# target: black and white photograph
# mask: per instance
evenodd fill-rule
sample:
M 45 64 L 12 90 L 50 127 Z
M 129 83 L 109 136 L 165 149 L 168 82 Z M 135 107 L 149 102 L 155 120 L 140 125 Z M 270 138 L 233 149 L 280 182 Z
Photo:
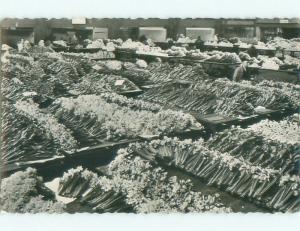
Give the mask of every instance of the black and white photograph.
M 215 214 L 250 213 L 297 213 L 300 208 L 300 129 L 300 17 L 251 17 L 247 18 L 231 17 L 177 17 L 161 18 L 157 17 L 133 18 L 104 17 L 100 17 L 18 18 L 10 17 L 0 18 L 1 72 L 1 171 L 0 206 L 1 214 L 35 214 L 39 213 L 54 214 L 102 214 L 107 213 L 150 214 L 187 214 L 211 213 Z

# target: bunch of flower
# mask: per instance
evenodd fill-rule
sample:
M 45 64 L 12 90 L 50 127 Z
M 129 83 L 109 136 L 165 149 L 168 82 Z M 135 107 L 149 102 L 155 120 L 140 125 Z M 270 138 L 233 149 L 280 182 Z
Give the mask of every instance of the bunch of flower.
M 13 79 L 4 78 L 2 79 L 1 90 L 3 99 L 7 99 L 10 100 L 15 101 L 22 98 L 22 92 L 24 92 L 26 88 L 27 87 L 23 85 L 25 84 L 17 78 L 15 77 L 11 78 Z
M 62 149 L 58 142 L 55 142 L 53 138 L 45 128 L 34 122 L 34 120 L 29 116 L 22 113 L 13 105 L 5 101 L 2 105 L 3 114 L 2 112 L 2 135 L 3 133 L 1 150 L 2 154 L 1 157 L 1 161 L 5 164 L 25 162 L 30 161 L 39 161 L 51 158 L 55 158 L 59 154 L 58 150 Z
M 207 141 L 208 146 L 213 149 L 224 152 L 227 152 L 231 155 L 238 158 L 242 158 L 246 161 L 254 164 L 259 165 L 264 168 L 272 168 L 277 170 L 285 174 L 287 173 L 296 174 L 299 163 L 297 156 L 297 144 L 290 144 L 286 142 L 282 141 L 275 140 L 270 139 L 269 135 L 266 136 L 262 133 L 253 131 L 253 129 L 244 129 L 237 127 L 233 127 L 233 128 L 225 130 L 216 134 Z
M 6 57 L 11 61 L 9 62 L 15 63 L 19 63 L 28 65 L 32 65 L 34 61 L 34 59 L 32 57 L 26 56 L 19 54 L 10 54 Z
M 73 198 L 81 196 L 83 193 L 90 189 L 90 188 L 95 186 L 98 180 L 98 178 L 97 174 L 91 172 L 79 166 L 75 169 L 71 169 L 64 173 L 62 177 L 60 178 L 59 183 L 58 193 L 60 195 Z
M 61 148 L 66 151 L 72 151 L 76 148 L 77 144 L 76 140 L 73 137 L 68 129 L 63 125 L 58 122 L 56 118 L 49 114 L 41 112 L 38 107 L 38 105 L 33 102 L 29 100 L 30 101 L 17 101 L 14 105 L 20 114 L 22 114 L 26 117 L 30 118 L 32 121 L 36 121 L 37 124 L 45 129 L 48 133 Z
M 89 40 L 85 40 L 83 41 L 89 44 L 85 47 L 87 48 L 101 48 L 105 47 L 105 45 L 102 39 L 98 39 L 93 41 Z
M 88 74 L 77 83 L 74 83 L 69 89 L 77 91 L 81 94 L 100 94 L 104 92 L 115 92 L 120 93 L 139 89 L 135 84 L 126 78 L 123 78 L 122 76 L 109 73 L 102 73 L 92 72 Z M 117 81 L 121 82 L 120 83 L 119 85 Z
M 12 213 L 40 213 L 44 212 L 51 213 L 61 213 L 65 211 L 65 206 L 59 202 L 55 201 L 53 193 L 44 186 L 42 178 L 38 176 L 36 170 L 31 168 L 29 168 L 24 171 L 20 171 L 15 173 L 8 177 L 1 180 L 0 201 L 0 206 L 1 210 Z
M 192 39 L 187 36 L 185 36 L 182 34 L 180 34 L 179 37 L 176 42 L 179 43 L 193 43 L 197 40 L 196 39 Z
M 61 47 L 65 48 L 68 47 L 65 41 L 61 40 L 55 40 L 57 41 L 53 41 L 52 43 L 54 46 Z
M 284 120 L 279 121 L 279 122 L 266 119 L 250 126 L 248 129 L 259 135 L 261 135 L 267 138 L 275 141 L 294 145 L 296 144 L 300 144 L 299 128 L 299 124 L 295 122 L 291 122 Z
M 298 210 L 299 212 L 299 202 L 295 201 L 292 201 L 286 204 L 286 200 L 279 200 L 282 198 L 286 198 L 286 195 L 291 195 L 291 194 L 295 197 L 299 197 L 299 193 L 300 179 L 299 175 L 291 175 L 293 176 L 287 175 L 285 175 L 281 177 L 280 182 L 280 189 L 276 194 L 271 201 L 268 202 L 268 206 L 273 207 L 279 209 L 279 208 L 285 211 L 292 212 L 297 210 L 294 210 L 295 206 L 297 208 L 298 206 Z
M 209 54 L 209 58 L 204 59 L 207 61 L 215 62 L 228 63 L 241 63 L 241 60 L 237 54 L 229 52 L 215 51 L 207 52 L 208 56 Z
M 79 59 L 90 59 L 88 60 L 95 59 L 111 59 L 115 58 L 115 56 L 113 52 L 104 50 L 99 50 L 99 51 L 92 53 L 82 53 L 84 52 L 79 53 L 63 52 L 61 52 L 62 55 L 68 57 L 68 58 Z
M 123 49 L 127 49 L 135 51 L 138 53 L 146 54 L 163 55 L 165 55 L 164 54 L 160 47 L 156 47 L 152 46 L 151 42 L 149 41 L 151 43 L 147 43 L 150 45 L 146 45 L 138 41 L 133 41 L 130 39 L 128 39 L 119 46 L 119 48 Z
M 293 50 L 300 50 L 300 43 L 299 39 L 296 38 L 292 39 L 286 39 L 279 37 L 275 37 L 275 38 L 267 43 L 267 45 L 278 48 L 282 49 Z
M 155 84 L 159 84 L 167 82 L 173 80 L 175 81 L 180 80 L 196 82 L 202 82 L 203 80 L 208 78 L 208 76 L 200 65 L 185 65 L 179 64 L 159 63 L 150 63 L 147 69 L 150 72 L 151 76 L 149 77 L 149 81 Z
M 294 67 L 300 66 L 300 59 L 298 58 L 293 57 L 289 55 L 285 55 L 284 58 L 283 62 L 285 62 L 283 63 L 287 65 L 296 66 Z
M 155 113 L 151 111 L 142 109 L 132 109 L 132 105 L 123 105 L 107 102 L 105 98 L 101 96 L 91 95 L 82 95 L 75 99 L 65 98 L 60 98 L 55 101 L 52 106 L 52 110 L 59 120 L 66 121 L 66 124 L 72 124 L 71 129 L 76 131 L 85 130 L 92 137 L 97 137 L 100 139 L 108 139 L 133 138 L 139 135 L 152 135 L 169 134 L 173 132 L 183 131 L 192 127 L 201 128 L 201 125 L 190 115 L 174 111 L 165 111 L 161 110 Z
M 104 99 L 105 99 L 106 102 L 111 103 L 115 103 L 121 106 L 126 106 L 132 109 L 137 110 L 145 110 L 149 111 L 156 112 L 162 109 L 162 107 L 157 104 L 150 103 L 145 101 L 126 97 L 115 93 L 111 93 L 107 92 L 108 93 L 104 93 L 100 94 L 100 97 Z
M 166 52 L 169 56 L 173 56 L 184 57 L 186 55 L 187 51 L 188 50 L 184 47 L 182 47 L 172 46 L 171 48 L 165 51 L 165 54 Z
M 258 86 L 262 88 L 267 90 L 268 88 L 271 92 L 274 88 L 280 91 L 282 91 L 282 93 L 289 96 L 294 101 L 296 105 L 300 105 L 300 86 L 296 84 L 281 82 L 277 82 L 266 80 L 264 80 L 260 82 L 255 85 Z
M 166 213 L 175 212 L 230 212 L 231 209 L 223 205 L 220 200 L 219 195 L 206 195 L 192 190 L 193 184 L 188 180 L 180 180 L 175 177 L 168 177 L 166 172 L 160 168 L 152 166 L 149 162 L 133 155 L 129 150 L 123 149 L 119 150 L 118 155 L 109 165 L 105 176 L 100 177 L 93 173 L 80 167 L 68 171 L 60 181 L 60 194 L 70 196 L 80 197 L 82 203 L 92 206 L 94 210 L 101 212 L 110 211 L 110 212 L 123 211 L 130 207 L 130 210 L 138 213 L 145 213 L 162 212 Z M 119 203 L 117 205 L 112 202 L 112 198 Z
M 179 82 L 172 82 L 170 81 L 152 88 L 139 97 L 142 99 L 170 107 L 171 108 L 182 108 L 186 110 L 206 114 L 216 113 L 234 116 L 240 115 L 247 116 L 254 114 L 256 106 L 262 106 L 269 109 L 295 109 L 299 106 L 291 96 L 278 89 L 272 89 L 265 87 L 253 85 L 245 82 L 238 83 L 223 79 L 214 80 L 202 80 L 195 83 L 186 84 L 182 84 Z
M 284 186 L 281 179 L 282 174 L 278 170 L 266 167 L 262 167 L 256 164 L 248 162 L 241 157 L 233 156 L 225 152 L 219 152 L 212 149 L 208 148 L 206 143 L 202 140 L 191 142 L 191 140 L 181 141 L 175 138 L 166 138 L 163 140 L 156 140 L 149 143 L 132 144 L 130 148 L 133 152 L 146 158 L 153 161 L 158 160 L 162 161 L 166 164 L 175 166 L 206 180 L 208 185 L 213 185 L 220 186 L 231 193 L 236 194 L 242 197 L 246 197 L 254 199 L 262 203 L 266 206 L 283 211 L 296 211 L 299 206 L 298 198 L 294 196 L 300 191 L 295 185 L 293 177 L 287 179 Z
M 220 201 L 217 195 L 204 195 L 199 192 L 192 191 L 192 183 L 188 180 L 180 180 L 175 177 L 168 177 L 166 172 L 160 168 L 154 167 L 148 162 L 136 156 L 132 155 L 131 151 L 124 149 L 118 151 L 118 156 L 110 164 L 108 170 L 108 177 L 101 177 L 98 182 L 101 187 L 104 191 L 112 190 L 120 192 L 126 196 L 126 202 L 133 207 L 135 211 L 139 213 L 162 212 L 168 213 L 173 212 L 202 212 L 206 211 L 215 212 L 230 212 L 231 208 L 226 208 Z

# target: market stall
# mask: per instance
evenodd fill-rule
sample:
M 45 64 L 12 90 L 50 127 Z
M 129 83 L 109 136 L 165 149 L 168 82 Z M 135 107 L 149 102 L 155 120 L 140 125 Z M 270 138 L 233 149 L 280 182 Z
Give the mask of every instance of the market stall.
M 173 40 L 166 40 L 167 26 L 151 27 L 143 21 L 125 24 L 119 21 L 110 28 L 102 21 L 75 19 L 69 28 L 53 28 L 52 34 L 55 38 L 50 43 L 32 40 L 34 30 L 26 28 L 21 34 L 26 37 L 16 37 L 12 28 L 0 32 L 7 43 L 1 46 L 1 95 L 2 107 L 1 174 L 0 207 L 7 212 L 34 213 L 40 212 L 61 213 L 87 212 L 92 213 L 120 212 L 143 213 L 164 213 L 213 212 L 220 213 L 243 212 L 296 212 L 300 209 L 299 196 L 300 177 L 299 172 L 299 109 L 300 105 L 299 62 L 296 53 L 299 46 L 299 38 L 289 39 L 275 38 L 267 42 L 245 40 L 254 37 L 253 29 L 257 25 L 251 20 L 228 20 L 222 24 L 227 34 L 239 38 L 212 40 L 213 33 L 217 33 L 211 25 L 189 25 L 186 36 L 182 35 Z M 108 38 L 112 28 L 123 28 L 123 34 L 116 38 Z M 194 47 L 198 36 L 206 41 L 202 50 Z M 74 46 L 66 37 L 81 37 L 80 42 Z M 163 43 L 170 45 L 165 48 L 156 45 Z M 250 47 L 256 49 L 257 53 L 248 52 Z M 141 35 L 147 38 L 140 41 Z

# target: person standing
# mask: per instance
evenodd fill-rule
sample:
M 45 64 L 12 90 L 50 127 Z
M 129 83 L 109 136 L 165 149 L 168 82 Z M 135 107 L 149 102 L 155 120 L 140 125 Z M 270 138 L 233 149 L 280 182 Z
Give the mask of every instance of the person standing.
M 71 31 L 72 32 L 67 32 L 67 40 L 69 44 L 73 47 L 75 47 L 78 43 L 78 39 L 75 32 Z
M 258 52 L 254 45 L 251 45 L 249 49 L 248 48 L 247 52 L 251 57 L 257 57 L 258 56 Z
M 246 63 L 245 61 L 241 63 L 240 66 L 236 67 L 234 71 L 232 80 L 235 82 L 238 82 L 242 80 L 246 71 L 247 61 Z
M 214 36 L 214 43 L 217 44 L 218 42 L 218 35 L 216 33 Z
M 204 50 L 204 42 L 199 35 L 197 39 L 195 42 L 196 49 L 200 49 L 198 50 L 202 51 Z
M 73 34 L 71 38 L 71 42 L 70 43 L 75 46 L 79 43 L 79 41 L 76 35 L 77 34 Z
M 147 39 L 146 35 L 141 35 L 139 39 L 140 42 L 146 45 L 148 45 Z
M 171 48 L 175 43 L 173 39 L 171 38 L 167 40 L 168 48 Z
M 233 52 L 237 54 L 239 54 L 240 50 L 239 45 L 237 44 L 233 44 Z

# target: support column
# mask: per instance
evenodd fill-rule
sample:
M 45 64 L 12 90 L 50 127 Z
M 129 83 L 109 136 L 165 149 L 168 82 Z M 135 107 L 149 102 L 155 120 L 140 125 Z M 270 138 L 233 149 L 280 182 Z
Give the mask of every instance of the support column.
M 255 35 L 257 40 L 260 41 L 261 39 L 261 30 L 259 26 L 256 26 L 255 29 Z

